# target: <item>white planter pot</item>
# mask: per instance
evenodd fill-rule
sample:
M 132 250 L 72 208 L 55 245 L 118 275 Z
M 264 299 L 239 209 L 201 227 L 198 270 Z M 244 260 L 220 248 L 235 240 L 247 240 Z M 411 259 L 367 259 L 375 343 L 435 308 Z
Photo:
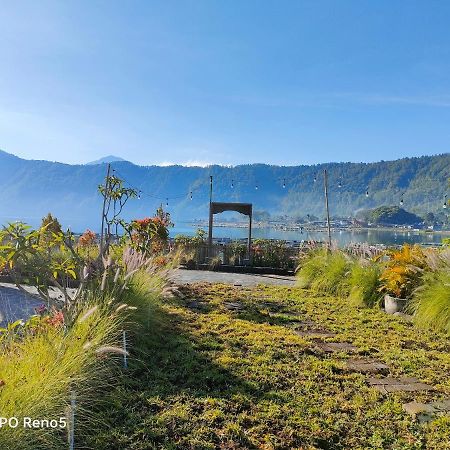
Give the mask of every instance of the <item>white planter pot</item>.
M 389 296 L 391 295 L 386 294 L 384 298 L 385 312 L 389 314 L 392 314 L 403 311 L 406 305 L 407 300 L 405 299 L 397 298 Z

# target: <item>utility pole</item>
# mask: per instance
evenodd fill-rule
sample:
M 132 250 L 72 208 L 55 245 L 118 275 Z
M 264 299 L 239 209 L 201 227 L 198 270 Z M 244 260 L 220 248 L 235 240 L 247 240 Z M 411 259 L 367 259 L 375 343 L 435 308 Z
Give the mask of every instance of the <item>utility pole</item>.
M 100 256 L 101 258 L 103 254 L 103 250 L 104 246 L 103 247 L 104 236 L 105 214 L 106 207 L 107 197 L 109 193 L 109 185 L 110 169 L 110 165 L 108 162 L 107 167 L 107 172 L 105 182 L 105 188 L 103 196 L 104 197 L 103 201 L 102 214 L 101 227 L 100 248 Z
M 330 251 L 331 247 L 331 238 L 330 217 L 329 209 L 328 192 L 328 174 L 326 169 L 324 169 L 324 184 L 325 202 L 327 218 L 327 223 L 328 243 L 328 248 Z
M 212 206 L 213 186 L 213 177 L 214 176 L 210 175 L 210 187 L 209 208 L 209 220 L 208 241 L 208 256 L 211 256 L 212 252 L 212 235 L 213 221 Z

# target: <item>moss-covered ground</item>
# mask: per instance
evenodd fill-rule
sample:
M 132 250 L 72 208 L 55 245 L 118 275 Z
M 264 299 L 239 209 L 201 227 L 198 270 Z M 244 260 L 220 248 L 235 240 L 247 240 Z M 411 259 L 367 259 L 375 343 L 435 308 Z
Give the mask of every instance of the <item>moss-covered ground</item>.
M 103 409 L 93 413 L 93 423 L 98 429 L 84 445 L 98 449 L 332 449 L 450 449 L 450 418 L 441 417 L 428 424 L 419 424 L 403 411 L 402 404 L 413 400 L 422 401 L 439 400 L 450 397 L 450 341 L 443 336 L 420 330 L 401 318 L 390 316 L 376 310 L 355 308 L 342 299 L 318 296 L 299 288 L 259 286 L 252 288 L 199 284 L 186 289 L 187 299 L 155 302 L 149 317 L 151 333 L 139 333 L 134 337 L 132 352 L 134 357 L 128 370 L 123 373 L 117 387 L 105 394 Z M 336 342 L 350 342 L 357 347 L 359 356 L 376 358 L 389 366 L 393 377 L 415 377 L 434 387 L 435 391 L 382 394 L 366 384 L 367 375 L 344 372 L 345 360 L 351 356 L 343 352 L 328 354 L 316 350 L 312 336 L 295 334 L 302 322 L 311 320 L 337 335 L 324 340 Z

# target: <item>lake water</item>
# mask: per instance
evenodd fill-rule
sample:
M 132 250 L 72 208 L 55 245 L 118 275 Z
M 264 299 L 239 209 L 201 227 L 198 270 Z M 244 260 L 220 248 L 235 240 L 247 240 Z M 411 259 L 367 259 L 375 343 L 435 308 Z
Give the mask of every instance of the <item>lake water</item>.
M 332 240 L 336 242 L 341 247 L 353 242 L 366 242 L 370 244 L 382 244 L 391 245 L 407 243 L 412 244 L 416 243 L 423 244 L 438 244 L 442 242 L 442 239 L 450 236 L 442 233 L 428 233 L 412 231 L 388 230 L 381 230 L 372 229 L 368 230 L 341 230 L 332 232 Z M 302 241 L 305 240 L 326 241 L 328 235 L 324 232 L 311 232 L 283 231 L 270 228 L 258 228 L 252 230 L 252 238 L 258 238 L 277 239 Z M 246 238 L 249 231 L 245 228 L 223 227 L 214 227 L 213 233 L 214 237 L 235 239 Z M 187 224 L 186 225 L 178 226 L 170 230 L 171 238 L 178 234 L 194 235 L 196 228 Z

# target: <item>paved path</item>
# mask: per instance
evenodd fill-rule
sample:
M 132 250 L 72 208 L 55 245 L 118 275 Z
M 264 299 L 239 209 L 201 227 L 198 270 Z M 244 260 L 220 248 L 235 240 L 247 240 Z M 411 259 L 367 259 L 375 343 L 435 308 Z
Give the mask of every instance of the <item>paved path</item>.
M 9 322 L 13 322 L 20 319 L 26 320 L 29 317 L 35 313 L 35 308 L 42 304 L 43 302 L 36 299 L 21 292 L 18 288 L 11 284 L 4 283 L 0 283 L 0 327 L 4 327 Z
M 0 283 L 0 327 L 4 327 L 8 323 L 12 323 L 19 319 L 26 320 L 31 316 L 36 314 L 35 308 L 45 303 L 44 300 L 35 297 L 32 295 L 37 295 L 37 288 L 30 286 L 22 285 L 23 289 L 30 293 L 30 295 L 19 290 L 14 284 L 6 283 Z M 49 294 L 51 298 L 61 300 L 62 296 L 61 292 L 55 288 L 49 288 Z M 69 295 L 73 295 L 76 289 L 68 289 Z
M 250 286 L 261 284 L 292 286 L 295 284 L 295 276 L 264 275 L 258 274 L 242 274 L 194 270 L 177 269 L 173 277 L 172 278 L 175 283 L 182 284 L 187 284 L 201 282 L 219 283 L 235 285 Z

